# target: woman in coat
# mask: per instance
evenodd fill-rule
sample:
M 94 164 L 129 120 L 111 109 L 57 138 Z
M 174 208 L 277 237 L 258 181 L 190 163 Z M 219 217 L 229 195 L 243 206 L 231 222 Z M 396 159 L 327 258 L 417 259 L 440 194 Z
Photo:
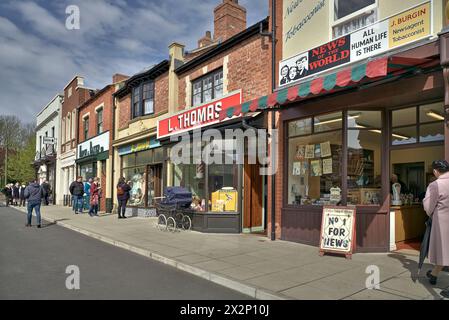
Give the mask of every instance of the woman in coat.
M 89 214 L 91 217 L 94 216 L 98 216 L 98 212 L 99 202 L 101 187 L 99 183 L 99 178 L 97 177 L 96 176 L 90 186 L 90 207 Z
M 20 185 L 17 181 L 16 183 L 13 187 L 13 202 L 15 206 L 18 206 L 20 201 Z
M 438 275 L 444 266 L 449 266 L 449 163 L 444 160 L 439 160 L 432 163 L 433 173 L 437 179 L 428 186 L 426 195 L 423 201 L 424 208 L 427 214 L 432 219 L 432 223 L 428 256 L 430 263 L 435 265 L 433 269 L 427 272 L 427 276 L 432 285 L 436 284 Z

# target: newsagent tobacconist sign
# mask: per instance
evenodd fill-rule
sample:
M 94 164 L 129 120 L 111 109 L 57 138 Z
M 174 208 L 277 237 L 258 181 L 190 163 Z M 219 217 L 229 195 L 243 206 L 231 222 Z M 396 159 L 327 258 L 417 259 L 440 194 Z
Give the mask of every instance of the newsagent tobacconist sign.
M 428 37 L 432 34 L 431 29 L 431 5 L 429 1 L 413 8 L 389 18 L 371 25 L 300 54 L 291 57 L 280 62 L 279 67 L 279 86 L 283 86 L 287 84 L 319 73 L 341 65 L 358 61 L 383 53 L 387 51 Z
M 80 159 L 96 155 L 109 150 L 109 130 L 107 132 L 90 139 L 78 145 L 77 152 L 77 159 Z
M 240 91 L 232 93 L 218 100 L 196 107 L 159 121 L 157 129 L 157 137 L 158 139 L 167 137 L 185 132 L 205 126 L 214 124 L 219 122 L 219 115 L 221 110 L 237 105 L 241 103 L 241 93 Z
M 344 254 L 347 258 L 352 255 L 353 248 L 355 244 L 355 215 L 356 213 L 355 208 L 345 207 L 325 207 L 323 209 L 321 230 L 320 251 L 320 255 L 324 254 L 324 252 L 328 252 Z

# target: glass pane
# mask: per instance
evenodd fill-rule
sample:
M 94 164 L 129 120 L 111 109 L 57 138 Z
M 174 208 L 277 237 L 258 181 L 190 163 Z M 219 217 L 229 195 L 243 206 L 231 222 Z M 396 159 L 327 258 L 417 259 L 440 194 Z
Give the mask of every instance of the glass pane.
M 136 162 L 136 155 L 133 153 L 128 155 L 122 156 L 122 166 L 123 168 L 135 166 Z
M 365 7 L 371 5 L 375 3 L 375 0 L 334 0 L 334 4 L 335 20 L 337 20 L 353 13 L 364 8 Z
M 136 154 L 136 164 L 137 166 L 142 165 L 149 164 L 153 162 L 153 158 L 152 157 L 153 155 L 152 150 L 148 150 L 144 151 L 138 152 Z
M 223 73 L 222 71 L 220 72 L 216 74 L 215 73 L 214 80 L 214 86 L 215 86 L 219 85 L 223 83 Z
M 419 137 L 420 142 L 445 141 L 444 140 L 444 123 L 443 121 L 435 123 L 425 124 L 424 124 L 420 126 L 420 139 Z
M 342 128 L 342 113 L 340 112 L 336 112 L 338 113 L 334 113 L 318 116 L 317 115 L 314 119 L 314 128 L 315 132 L 320 132 L 333 130 Z
M 312 132 L 312 119 L 310 118 L 289 122 L 289 133 L 288 131 L 289 136 L 293 136 L 311 134 Z
M 127 205 L 134 206 L 138 206 L 143 207 L 145 204 L 145 194 L 146 190 L 145 175 L 145 167 L 137 167 L 139 168 L 123 169 L 123 175 L 126 181 L 130 181 L 131 183 L 130 198 Z
M 210 210 L 214 212 L 237 211 L 237 199 L 238 177 L 238 166 L 235 164 L 213 164 L 208 166 L 209 172 L 208 178 L 210 194 L 211 204 Z
M 395 127 L 415 124 L 417 123 L 416 114 L 416 107 L 411 107 L 413 108 L 409 108 L 397 110 L 392 111 L 392 127 Z
M 193 104 L 194 106 L 200 104 L 201 102 L 201 93 L 194 95 L 193 98 Z
M 214 88 L 214 99 L 221 98 L 223 95 L 223 85 L 219 85 Z
M 288 157 L 288 204 L 295 205 L 326 205 L 339 203 L 341 199 L 341 195 L 342 141 L 342 131 L 318 134 L 301 137 L 289 138 Z
M 392 129 L 392 145 L 400 145 L 405 144 L 416 143 L 417 141 L 417 127 L 415 126 L 412 126 L 408 127 L 398 128 Z
M 164 152 L 163 148 L 157 148 L 152 150 L 154 150 L 154 157 L 153 162 L 155 163 L 159 162 L 163 162 L 164 160 Z
M 201 93 L 201 83 L 203 82 L 199 81 L 195 83 L 194 82 L 193 89 L 193 93 L 196 94 Z
M 203 102 L 207 102 L 211 100 L 212 100 L 212 87 L 211 89 L 205 90 L 203 93 Z
M 420 122 L 422 123 L 438 121 L 444 121 L 444 109 L 443 102 L 439 102 L 437 103 L 420 106 Z
M 146 115 L 154 113 L 154 104 L 152 99 L 146 99 L 144 102 L 144 114 Z
M 347 182 L 348 192 L 348 204 L 357 205 L 379 205 L 381 202 L 381 168 L 382 136 L 379 130 L 348 130 L 348 164 L 347 168 L 348 172 Z
M 83 181 L 88 181 L 89 178 L 94 178 L 96 175 L 96 166 L 94 166 L 94 163 L 88 163 L 90 164 L 80 165 L 80 174 L 83 178 Z
M 212 88 L 213 77 L 212 76 L 205 78 L 203 81 L 203 89 L 206 90 Z
M 376 128 L 378 129 L 382 127 L 382 115 L 381 111 L 348 111 L 348 128 Z
M 206 209 L 205 198 L 205 180 L 204 176 L 205 168 L 205 164 L 186 164 L 174 165 L 173 176 L 173 185 L 187 188 L 192 194 L 194 200 L 194 204 L 199 210 L 203 205 L 203 211 L 207 210 Z

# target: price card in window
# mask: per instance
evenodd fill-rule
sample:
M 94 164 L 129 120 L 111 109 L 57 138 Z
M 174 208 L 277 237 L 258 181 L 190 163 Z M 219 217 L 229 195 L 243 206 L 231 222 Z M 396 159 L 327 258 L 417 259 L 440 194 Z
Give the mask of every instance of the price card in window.
M 351 257 L 355 243 L 355 225 L 356 211 L 354 207 L 335 207 L 324 206 L 323 210 L 321 230 L 320 249 L 320 256 L 327 252 L 343 254 L 348 258 Z

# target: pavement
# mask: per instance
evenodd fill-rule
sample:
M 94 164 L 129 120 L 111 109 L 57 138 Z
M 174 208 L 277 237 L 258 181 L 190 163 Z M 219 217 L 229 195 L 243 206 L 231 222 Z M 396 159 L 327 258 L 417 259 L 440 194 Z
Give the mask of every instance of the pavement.
M 399 300 L 439 300 L 441 290 L 449 287 L 449 274 L 441 272 L 436 286 L 431 286 L 425 277 L 425 272 L 433 266 L 425 264 L 420 276 L 416 276 L 418 255 L 416 251 L 411 251 L 384 253 L 355 253 L 350 260 L 337 256 L 326 255 L 320 258 L 316 247 L 278 240 L 272 241 L 263 236 L 244 234 L 208 234 L 191 231 L 178 231 L 173 233 L 156 229 L 156 218 L 139 218 L 117 219 L 117 215 L 108 215 L 92 218 L 86 214 L 74 215 L 70 208 L 58 206 L 42 207 L 42 216 L 49 221 L 91 237 L 168 265 L 257 299 L 293 299 L 308 300 L 312 299 Z
M 153 300 L 248 300 L 247 296 L 227 288 L 126 250 L 116 247 L 54 224 L 44 221 L 43 228 L 25 228 L 23 217 L 13 209 L 0 208 L 0 224 L 2 228 L 0 235 L 0 299 L 43 300 L 50 299 L 65 300 L 90 299 L 101 300 L 105 299 L 112 300 L 140 299 Z M 68 266 L 75 266 L 79 269 L 80 281 L 79 290 L 67 290 L 66 280 L 73 275 L 73 271 L 66 272 Z

